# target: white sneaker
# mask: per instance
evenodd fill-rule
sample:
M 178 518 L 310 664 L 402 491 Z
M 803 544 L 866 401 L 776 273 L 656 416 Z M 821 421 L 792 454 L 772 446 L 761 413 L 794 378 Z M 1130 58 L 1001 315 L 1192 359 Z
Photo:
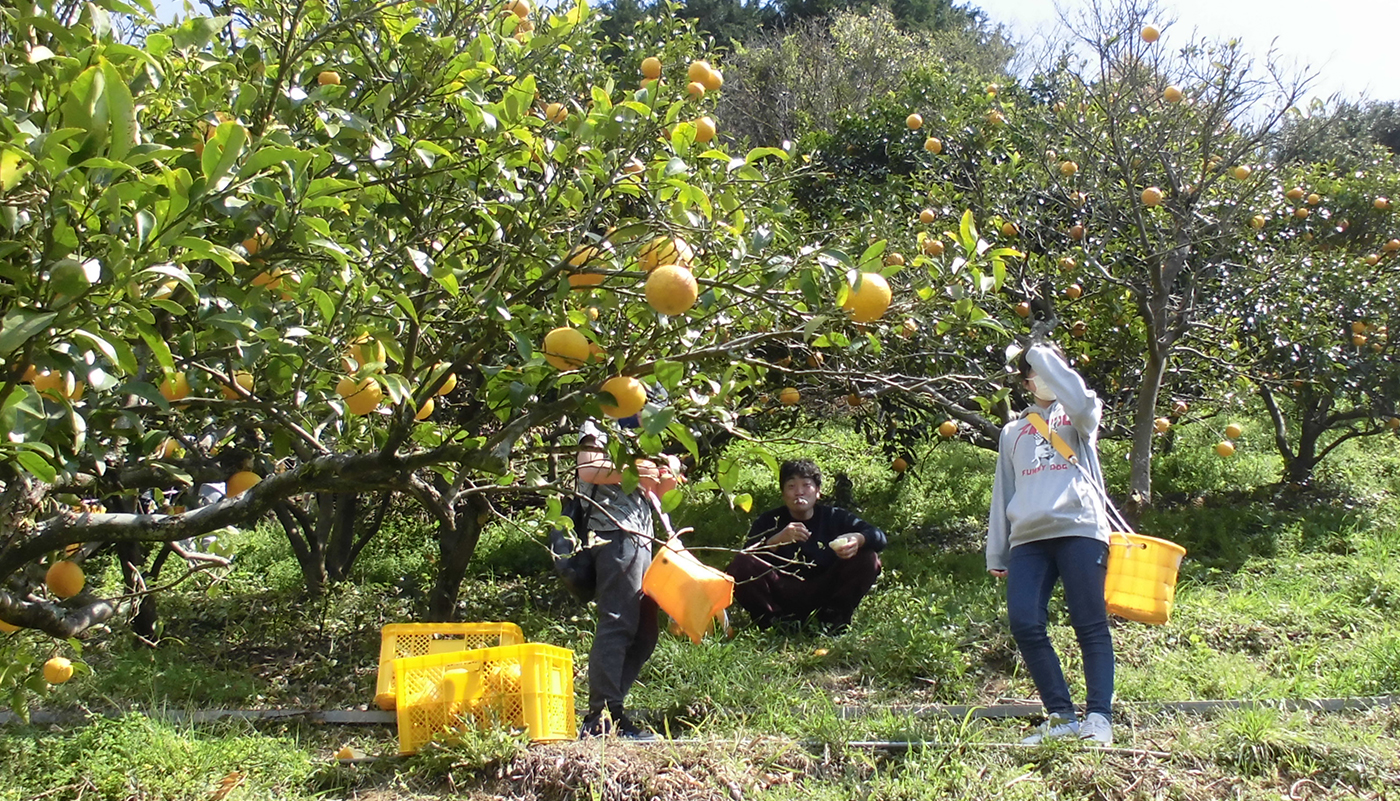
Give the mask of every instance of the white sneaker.
M 1048 719 L 1037 728 L 1034 733 L 1020 741 L 1024 745 L 1036 745 L 1048 740 L 1063 739 L 1077 739 L 1080 735 L 1080 727 L 1078 722 L 1071 718 L 1067 719 L 1057 714 L 1051 714 Z
M 1088 740 L 1097 745 L 1110 746 L 1113 742 L 1113 734 L 1111 721 L 1107 716 L 1101 713 L 1089 713 L 1079 728 L 1078 735 L 1082 740 Z

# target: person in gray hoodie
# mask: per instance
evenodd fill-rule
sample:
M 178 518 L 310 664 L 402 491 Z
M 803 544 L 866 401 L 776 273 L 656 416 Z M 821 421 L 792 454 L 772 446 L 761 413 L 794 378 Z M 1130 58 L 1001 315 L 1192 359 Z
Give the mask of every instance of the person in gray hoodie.
M 1044 324 L 1038 324 L 1031 344 L 1018 357 L 1019 378 L 1034 400 L 1023 416 L 1006 424 L 1001 430 L 986 549 L 986 566 L 991 575 L 1007 580 L 1007 606 L 1011 631 L 1049 717 L 1025 742 L 1032 745 L 1046 739 L 1079 738 L 1106 745 L 1112 743 L 1111 710 L 1114 676 L 1114 655 L 1104 595 L 1110 529 L 1102 490 L 1102 476 L 1096 445 L 1103 404 L 1053 344 L 1044 344 Z M 1062 583 L 1068 612 L 1082 652 L 1087 693 L 1085 721 L 1079 723 L 1061 664 L 1047 634 L 1048 603 L 1057 580 Z M 1082 470 L 1067 460 L 1051 442 L 1057 434 L 1077 457 Z M 1050 440 L 1040 434 L 1028 416 L 1036 412 L 1048 425 Z

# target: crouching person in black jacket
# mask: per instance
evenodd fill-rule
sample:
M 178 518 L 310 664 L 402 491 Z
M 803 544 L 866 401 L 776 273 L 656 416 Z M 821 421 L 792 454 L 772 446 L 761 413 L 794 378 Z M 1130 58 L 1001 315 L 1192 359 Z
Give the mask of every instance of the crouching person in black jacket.
M 761 515 L 753 522 L 744 550 L 735 556 L 726 571 L 735 578 L 734 598 L 763 629 L 778 623 L 804 624 L 812 619 L 834 634 L 847 629 L 856 607 L 874 584 L 882 568 L 878 554 L 888 542 L 883 531 L 839 507 L 819 505 L 822 476 L 817 464 L 806 459 L 785 462 L 779 470 L 784 506 Z

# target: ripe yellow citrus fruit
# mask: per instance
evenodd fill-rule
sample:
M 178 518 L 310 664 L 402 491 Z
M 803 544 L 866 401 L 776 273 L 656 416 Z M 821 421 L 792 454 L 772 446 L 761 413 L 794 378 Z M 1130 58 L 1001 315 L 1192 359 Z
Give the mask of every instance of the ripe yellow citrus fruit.
M 847 396 L 846 399 L 847 404 L 852 407 L 857 407 L 861 405 L 863 401 L 862 397 L 858 394 L 852 393 Z
M 253 286 L 265 288 L 271 291 L 280 289 L 282 285 L 284 272 L 280 269 L 274 268 L 273 270 L 261 272 L 253 278 L 252 283 Z
M 1067 272 L 1073 271 L 1076 267 L 1077 263 L 1075 259 L 1071 257 L 1063 257 L 1059 260 L 1058 265 L 1062 271 Z
M 1227 441 L 1223 441 L 1215 444 L 1215 450 L 1217 454 L 1223 458 L 1227 458 L 1233 455 L 1235 451 L 1235 446 L 1231 443 Z
M 1400 239 L 1390 239 L 1383 245 L 1382 250 L 1387 253 L 1391 253 L 1400 251 Z
M 445 395 L 454 390 L 458 382 L 455 373 L 449 374 L 437 391 L 437 396 Z M 434 367 L 434 372 L 441 367 L 441 362 Z
M 255 256 L 271 243 L 271 237 L 260 229 L 253 236 L 243 240 L 241 244 L 247 253 L 251 256 Z
M 709 72 L 699 81 L 707 91 L 715 92 L 720 90 L 724 81 L 722 73 L 717 69 L 711 68 Z
M 84 387 L 83 382 L 77 381 L 71 373 L 67 373 L 45 370 L 36 374 L 32 380 L 32 384 L 36 391 L 58 398 L 73 400 L 81 398 Z
M 1015 308 L 1015 313 L 1022 318 L 1028 318 L 1031 313 L 1031 308 L 1029 302 L 1024 301 L 1017 304 Z
M 1365 345 L 1368 339 L 1364 334 L 1354 334 L 1352 337 L 1352 342 L 1354 346 L 1360 347 Z
M 1179 102 L 1183 99 L 1184 95 L 1181 89 L 1175 86 L 1167 86 L 1162 95 L 1167 102 L 1175 103 Z
M 341 77 L 336 71 L 327 70 L 319 73 L 317 77 L 318 84 L 323 86 L 328 85 L 341 85 Z
M 687 79 L 691 82 L 698 82 L 704 84 L 705 80 L 713 69 L 707 61 L 701 60 L 696 60 L 689 65 L 687 71 Z
M 524 41 L 523 35 L 532 32 L 535 28 L 534 23 L 526 18 L 518 22 L 515 30 L 514 37 L 519 41 Z
M 1390 209 L 1390 201 L 1385 197 L 1378 197 L 1373 202 L 1373 207 L 1377 210 L 1383 211 Z
M 372 376 L 366 377 L 357 383 L 353 377 L 347 376 L 339 380 L 336 387 L 337 394 L 345 400 L 347 410 L 353 415 L 364 415 L 376 410 L 383 399 L 383 390 Z
M 1059 170 L 1062 176 L 1066 177 L 1070 177 L 1076 174 L 1078 170 L 1078 165 L 1074 161 L 1066 160 L 1059 165 Z
M 1225 431 L 1225 436 L 1230 439 L 1237 439 L 1242 436 L 1243 430 L 1239 424 L 1231 423 L 1226 426 Z
M 589 359 L 589 341 L 579 330 L 564 326 L 553 329 L 547 333 L 543 341 L 542 351 L 548 364 L 560 370 L 572 370 L 584 364 Z
M 1077 299 L 1082 296 L 1083 290 L 1079 284 L 1075 283 L 1065 288 L 1065 295 L 1071 299 Z
M 950 419 L 944 421 L 939 425 L 938 432 L 941 437 L 946 438 L 950 438 L 956 435 L 958 430 L 957 424 Z
M 1309 208 L 1300 207 L 1294 210 L 1294 214 L 1295 218 L 1302 219 L 1306 219 L 1310 214 Z
M 154 453 L 157 457 L 165 459 L 174 458 L 183 455 L 184 450 L 177 440 L 173 438 L 168 437 L 155 449 Z
M 912 113 L 906 117 L 906 126 L 911 130 L 917 130 L 921 128 L 923 124 L 923 120 L 922 116 L 916 113 Z
M 651 79 L 656 79 L 660 77 L 662 72 L 662 63 L 657 57 L 646 57 L 641 64 L 641 72 L 644 78 Z
M 1244 180 L 1248 178 L 1252 172 L 1250 167 L 1243 165 L 1239 165 L 1234 167 L 1231 172 L 1232 176 L 1238 180 Z
M 678 237 L 662 237 L 653 238 L 637 252 L 637 264 L 644 270 L 649 272 L 663 265 L 671 264 L 690 265 L 694 258 L 694 251 L 685 241 Z
M 902 457 L 898 457 L 891 463 L 891 469 L 897 473 L 904 473 L 909 466 L 907 461 Z
M 1387 419 L 1386 424 L 1387 428 L 1393 431 L 1400 430 L 1400 417 L 1392 417 Z
M 695 121 L 696 132 L 695 137 L 695 142 L 708 143 L 713 139 L 716 133 L 716 125 L 714 120 L 708 116 L 703 116 Z
M 894 266 L 902 266 L 906 263 L 904 257 L 898 253 L 890 253 L 885 256 L 883 262 L 885 265 Z
M 842 307 L 852 312 L 852 319 L 859 323 L 871 322 L 880 318 L 886 311 L 891 301 L 892 295 L 891 288 L 884 277 L 875 272 L 863 272 L 860 276 L 856 286 L 852 287 Z
M 251 393 L 254 385 L 254 378 L 250 372 L 243 370 L 238 370 L 233 373 L 232 377 L 235 384 L 246 392 Z M 238 400 L 241 396 L 238 391 L 231 385 L 222 385 L 220 389 L 225 398 L 231 400 Z
M 785 387 L 779 394 L 779 400 L 781 404 L 787 406 L 796 405 L 801 399 L 800 391 L 794 387 Z
M 937 214 L 932 208 L 925 208 L 920 213 L 919 219 L 922 224 L 931 224 L 936 220 Z
M 614 419 L 626 418 L 638 414 L 645 404 L 646 398 L 645 390 L 641 382 L 631 376 L 615 376 L 602 383 L 601 391 L 612 395 L 615 401 L 612 405 L 605 403 L 601 406 L 603 413 Z
M 80 593 L 85 585 L 85 576 L 83 571 L 77 563 L 66 560 L 54 562 L 46 572 L 45 583 L 51 593 L 61 599 L 67 599 Z
M 1078 241 L 1083 239 L 1085 232 L 1084 226 L 1076 224 L 1069 229 L 1069 234 L 1072 239 Z
M 1171 421 L 1166 417 L 1159 417 L 1154 420 L 1154 430 L 1158 433 L 1166 433 L 1171 427 Z
M 1266 225 L 1266 219 L 1261 215 L 1254 215 L 1250 220 L 1250 226 L 1256 230 L 1260 230 Z
M 567 120 L 568 116 L 568 110 L 563 104 L 557 103 L 549 103 L 545 109 L 545 118 L 553 123 L 561 124 Z
M 999 110 L 993 110 L 987 114 L 987 122 L 993 127 L 999 127 L 1005 124 L 1005 117 Z
M 680 265 L 671 264 L 659 267 L 652 271 L 645 284 L 645 292 L 649 305 L 659 313 L 673 316 L 682 314 L 694 306 L 698 298 L 698 284 L 690 269 Z
M 351 341 L 345 354 L 346 360 L 344 367 L 347 372 L 354 372 L 371 363 L 381 363 L 387 361 L 386 349 L 382 343 L 366 334 L 362 334 Z
M 1305 202 L 1309 205 L 1315 206 L 1321 203 L 1321 198 L 1319 194 L 1315 193 L 1311 193 L 1306 197 Z
M 375 700 L 376 706 L 380 709 L 386 711 L 392 711 L 396 709 L 396 694 L 392 692 L 384 692 L 376 695 Z
M 698 82 L 690 82 L 686 87 L 687 94 L 693 99 L 701 99 L 705 93 L 705 89 L 704 85 Z
M 937 257 L 942 255 L 946 249 L 941 240 L 934 238 L 929 238 L 924 240 L 923 245 L 924 252 L 928 255 Z
M 1001 230 L 1002 235 L 1009 238 L 1017 236 L 1018 232 L 1017 226 L 1013 223 L 1008 221 L 1003 223 Z
M 1141 38 L 1148 43 L 1152 43 L 1158 40 L 1160 33 L 1158 29 L 1150 25 L 1149 25 L 1142 28 L 1140 32 Z
M 433 397 L 429 397 L 423 402 L 415 416 L 415 420 L 422 421 L 428 418 L 433 412 L 435 408 L 435 401 Z
M 1161 203 L 1164 196 L 1161 190 L 1156 187 L 1149 187 L 1141 192 L 1141 201 L 1148 206 L 1155 206 Z
M 250 471 L 238 471 L 229 477 L 226 486 L 226 498 L 236 498 L 260 482 L 262 477 Z
M 1304 198 L 1305 192 L 1301 187 L 1293 187 L 1285 193 L 1285 197 L 1289 200 L 1295 202 Z
M 338 760 L 350 760 L 354 758 L 354 750 L 349 746 L 344 746 L 336 752 L 335 757 Z
M 191 389 L 185 372 L 177 372 L 172 375 L 168 375 L 159 387 L 159 392 L 167 401 L 172 402 L 184 399 L 190 395 Z
M 941 153 L 943 146 L 941 140 L 935 137 L 929 137 L 925 140 L 924 149 L 928 152 L 935 154 L 935 155 Z
M 19 631 L 22 627 L 0 620 L 0 633 L 6 633 L 4 634 L 13 633 Z
M 67 682 L 72 678 L 74 670 L 71 661 L 64 657 L 53 657 L 43 664 L 42 671 L 45 681 L 51 685 L 60 685 Z
M 505 0 L 504 9 L 513 13 L 522 20 L 527 18 L 533 10 L 529 0 Z

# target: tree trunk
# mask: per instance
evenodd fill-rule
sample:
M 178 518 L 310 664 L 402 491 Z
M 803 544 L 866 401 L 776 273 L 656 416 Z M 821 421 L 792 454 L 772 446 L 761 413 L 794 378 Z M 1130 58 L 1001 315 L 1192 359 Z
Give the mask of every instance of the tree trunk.
M 324 553 L 318 531 L 324 514 L 313 520 L 303 511 L 298 509 L 289 501 L 278 502 L 273 511 L 286 535 L 303 574 L 308 594 L 313 597 L 319 597 L 324 591 L 326 580 Z
M 1288 482 L 1295 484 L 1305 484 L 1310 483 L 1314 469 L 1320 460 L 1318 453 L 1318 444 L 1322 435 L 1327 429 L 1326 419 L 1330 404 L 1322 404 L 1320 408 L 1309 408 L 1304 410 L 1298 443 L 1290 458 L 1286 456 L 1285 477 Z
M 326 573 L 329 582 L 344 581 L 351 566 L 356 534 L 356 516 L 359 506 L 357 493 L 341 492 L 331 495 L 333 512 L 329 539 L 326 545 Z
M 470 563 L 479 540 L 481 528 L 477 516 L 486 510 L 486 503 L 478 496 L 472 496 L 466 503 L 454 504 L 444 515 L 439 517 L 439 565 L 438 574 L 429 598 L 429 620 L 435 622 L 451 621 L 455 616 L 457 599 L 466 569 Z
M 1157 414 L 1157 404 L 1166 370 L 1166 362 L 1149 352 L 1143 373 L 1133 417 L 1132 436 L 1132 447 L 1130 455 L 1130 495 L 1126 511 L 1135 516 L 1138 511 L 1150 505 L 1152 496 L 1152 465 L 1154 425 Z

